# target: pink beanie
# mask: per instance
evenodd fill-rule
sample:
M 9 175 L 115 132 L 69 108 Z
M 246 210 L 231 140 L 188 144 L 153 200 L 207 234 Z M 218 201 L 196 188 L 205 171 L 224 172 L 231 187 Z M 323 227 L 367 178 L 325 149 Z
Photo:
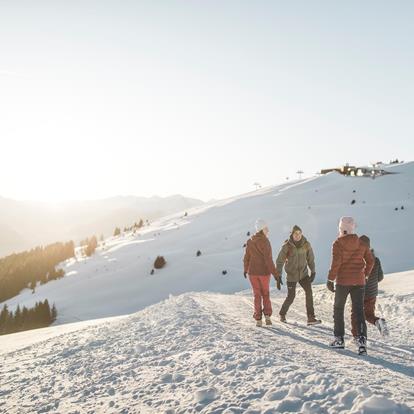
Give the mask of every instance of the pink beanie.
M 349 234 L 353 234 L 355 230 L 356 224 L 353 218 L 351 217 L 346 216 L 341 218 L 339 222 L 339 231 L 341 235 Z

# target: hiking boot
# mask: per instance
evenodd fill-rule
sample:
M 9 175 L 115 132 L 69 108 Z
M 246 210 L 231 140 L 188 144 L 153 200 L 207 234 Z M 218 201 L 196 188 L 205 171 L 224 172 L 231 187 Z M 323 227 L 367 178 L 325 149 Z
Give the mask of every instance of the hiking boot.
M 343 337 L 341 336 L 336 336 L 335 339 L 328 345 L 332 348 L 339 349 L 344 349 L 345 346 Z
M 283 323 L 287 323 L 287 321 L 285 315 L 280 315 L 280 321 Z
M 313 325 L 321 324 L 322 321 L 318 319 L 317 320 L 314 316 L 312 317 L 308 317 L 307 324 L 308 326 Z
M 362 335 L 357 337 L 357 341 L 358 353 L 360 355 L 367 355 L 367 341 L 365 336 Z
M 262 327 L 263 323 L 262 325 L 262 320 L 260 319 L 261 320 L 256 320 L 256 326 L 258 327 Z
M 265 315 L 265 324 L 268 325 L 272 325 L 271 317 L 269 315 Z
M 385 319 L 381 318 L 375 322 L 375 325 L 379 331 L 382 336 L 388 336 L 389 334 L 388 328 L 386 323 Z

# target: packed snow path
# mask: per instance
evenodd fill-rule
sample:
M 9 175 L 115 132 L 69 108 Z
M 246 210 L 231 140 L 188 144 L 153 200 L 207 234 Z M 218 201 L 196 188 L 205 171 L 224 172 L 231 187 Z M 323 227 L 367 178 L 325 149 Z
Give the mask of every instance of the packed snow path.
M 250 293 L 231 295 L 207 293 L 191 293 L 172 298 L 129 316 L 83 328 L 4 354 L 0 375 L 0 411 L 10 413 L 54 412 L 59 413 L 275 413 L 292 412 L 315 413 L 414 413 L 414 354 L 412 310 L 413 294 L 386 293 L 382 295 L 381 305 L 387 315 L 394 340 L 383 340 L 373 327 L 369 325 L 369 356 L 358 357 L 348 337 L 347 349 L 342 351 L 330 350 L 327 346 L 332 334 L 332 295 L 321 285 L 314 289 L 317 314 L 324 322 L 321 326 L 307 327 L 304 312 L 304 296 L 300 290 L 288 315 L 289 325 L 281 324 L 275 316 L 272 328 L 255 328 L 252 316 L 252 299 Z M 280 308 L 285 293 L 272 291 L 274 313 Z

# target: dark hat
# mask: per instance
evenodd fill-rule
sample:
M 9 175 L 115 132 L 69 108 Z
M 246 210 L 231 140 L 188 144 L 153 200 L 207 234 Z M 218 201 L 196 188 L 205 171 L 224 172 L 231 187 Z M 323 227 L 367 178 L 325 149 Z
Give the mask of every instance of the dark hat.
M 302 230 L 298 225 L 294 225 L 291 232 L 292 234 L 297 231 L 303 232 L 302 231 Z
M 359 236 L 361 237 L 359 238 L 361 242 L 370 248 L 370 240 L 368 236 L 364 235 L 361 235 L 363 236 Z

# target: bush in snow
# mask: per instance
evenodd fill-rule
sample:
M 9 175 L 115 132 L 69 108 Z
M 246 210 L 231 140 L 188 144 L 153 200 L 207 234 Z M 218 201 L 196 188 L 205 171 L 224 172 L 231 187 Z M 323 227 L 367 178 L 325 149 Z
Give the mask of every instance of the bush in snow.
M 202 254 L 200 250 L 198 250 L 196 254 L 197 257 L 201 256 L 201 254 Z
M 154 262 L 154 268 L 156 269 L 160 269 L 164 267 L 166 263 L 166 261 L 164 257 L 162 256 L 157 256 L 157 257 Z
M 115 237 L 120 235 L 121 233 L 121 229 L 118 227 L 116 227 L 114 231 L 114 235 Z

